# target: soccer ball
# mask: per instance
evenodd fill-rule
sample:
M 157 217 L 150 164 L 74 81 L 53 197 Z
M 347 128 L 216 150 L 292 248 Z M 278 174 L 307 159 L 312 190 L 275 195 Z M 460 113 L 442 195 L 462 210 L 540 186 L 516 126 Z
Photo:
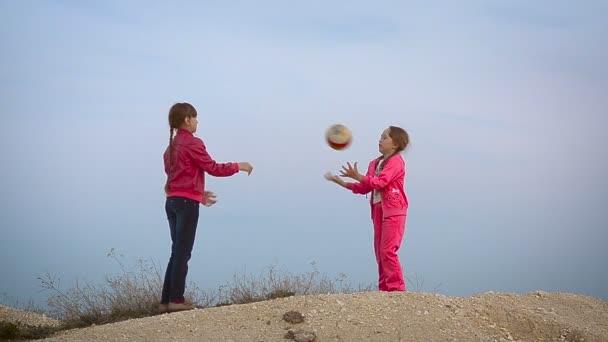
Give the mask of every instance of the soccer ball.
M 346 126 L 340 124 L 336 124 L 329 127 L 326 132 L 326 140 L 329 146 L 335 150 L 342 150 L 346 148 L 351 144 L 352 140 L 352 135 L 350 131 Z

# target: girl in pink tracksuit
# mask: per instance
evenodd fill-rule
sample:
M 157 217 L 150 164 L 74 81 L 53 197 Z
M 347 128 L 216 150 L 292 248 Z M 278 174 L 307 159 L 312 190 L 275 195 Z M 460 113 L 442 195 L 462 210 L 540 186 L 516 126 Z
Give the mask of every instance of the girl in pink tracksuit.
M 365 175 L 360 174 L 357 168 L 357 162 L 352 167 L 350 163 L 342 167 L 341 176 L 326 174 L 325 178 L 340 185 L 356 194 L 366 194 L 373 192 L 370 201 L 371 213 L 374 229 L 374 248 L 379 272 L 378 287 L 380 291 L 405 291 L 406 287 L 400 262 L 397 253 L 399 249 L 404 235 L 408 204 L 408 200 L 404 188 L 404 183 L 406 171 L 405 162 L 400 153 L 409 145 L 409 136 L 406 131 L 399 127 L 391 126 L 382 132 L 379 144 L 379 150 L 381 156 L 371 161 Z M 339 177 L 352 178 L 358 182 L 346 182 Z

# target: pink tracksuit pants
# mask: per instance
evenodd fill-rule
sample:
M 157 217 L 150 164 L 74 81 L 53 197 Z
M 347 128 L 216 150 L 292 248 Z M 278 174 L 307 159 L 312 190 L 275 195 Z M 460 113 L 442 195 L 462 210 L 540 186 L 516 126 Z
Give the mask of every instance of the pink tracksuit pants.
M 390 216 L 383 219 L 382 204 L 378 203 L 373 205 L 372 210 L 372 219 L 374 227 L 374 249 L 377 262 L 379 275 L 378 286 L 380 291 L 405 291 L 406 287 L 401 266 L 397 252 L 398 252 L 404 235 L 405 229 L 406 215 Z

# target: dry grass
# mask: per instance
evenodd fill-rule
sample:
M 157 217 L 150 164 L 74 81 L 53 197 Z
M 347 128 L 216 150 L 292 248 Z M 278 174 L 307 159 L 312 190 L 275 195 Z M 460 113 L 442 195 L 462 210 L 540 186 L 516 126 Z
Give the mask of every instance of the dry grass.
M 117 275 L 108 276 L 103 284 L 94 284 L 77 282 L 73 288 L 66 290 L 61 290 L 60 279 L 55 277 L 48 273 L 39 278 L 42 288 L 50 292 L 48 300 L 49 314 L 63 321 L 68 328 L 75 328 L 97 324 L 102 324 L 119 321 L 131 318 L 137 318 L 149 316 L 155 314 L 158 307 L 158 300 L 162 285 L 161 273 L 154 263 L 138 260 L 133 271 L 128 270 L 115 253 L 111 251 L 107 256 L 113 258 L 120 266 L 122 272 Z
M 94 284 L 77 282 L 75 286 L 66 290 L 61 288 L 60 280 L 48 273 L 39 278 L 42 289 L 51 292 L 48 299 L 49 315 L 63 321 L 63 329 L 76 328 L 156 315 L 158 307 L 164 272 L 151 261 L 139 260 L 135 263 L 133 271 L 128 269 L 113 250 L 107 255 L 120 265 L 120 274 L 108 276 L 103 284 Z M 275 267 L 270 267 L 257 277 L 251 274 L 238 274 L 217 289 L 203 290 L 191 281 L 186 288 L 186 299 L 202 307 L 208 307 L 248 303 L 298 295 L 337 293 L 347 293 L 372 290 L 373 285 L 352 287 L 344 273 L 332 278 L 318 271 L 315 263 L 311 263 L 312 271 L 301 274 L 292 274 L 280 271 Z

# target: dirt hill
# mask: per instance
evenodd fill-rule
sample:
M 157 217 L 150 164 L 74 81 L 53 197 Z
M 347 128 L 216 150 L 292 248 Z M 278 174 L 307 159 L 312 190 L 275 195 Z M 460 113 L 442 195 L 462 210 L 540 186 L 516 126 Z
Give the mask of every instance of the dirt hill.
M 490 292 L 469 297 L 452 297 L 434 294 L 363 292 L 365 293 L 304 296 L 300 296 L 249 304 L 228 306 L 175 313 L 63 332 L 44 341 L 234 341 L 453 341 L 608 341 L 608 302 L 596 298 L 564 293 L 535 292 L 523 295 Z

